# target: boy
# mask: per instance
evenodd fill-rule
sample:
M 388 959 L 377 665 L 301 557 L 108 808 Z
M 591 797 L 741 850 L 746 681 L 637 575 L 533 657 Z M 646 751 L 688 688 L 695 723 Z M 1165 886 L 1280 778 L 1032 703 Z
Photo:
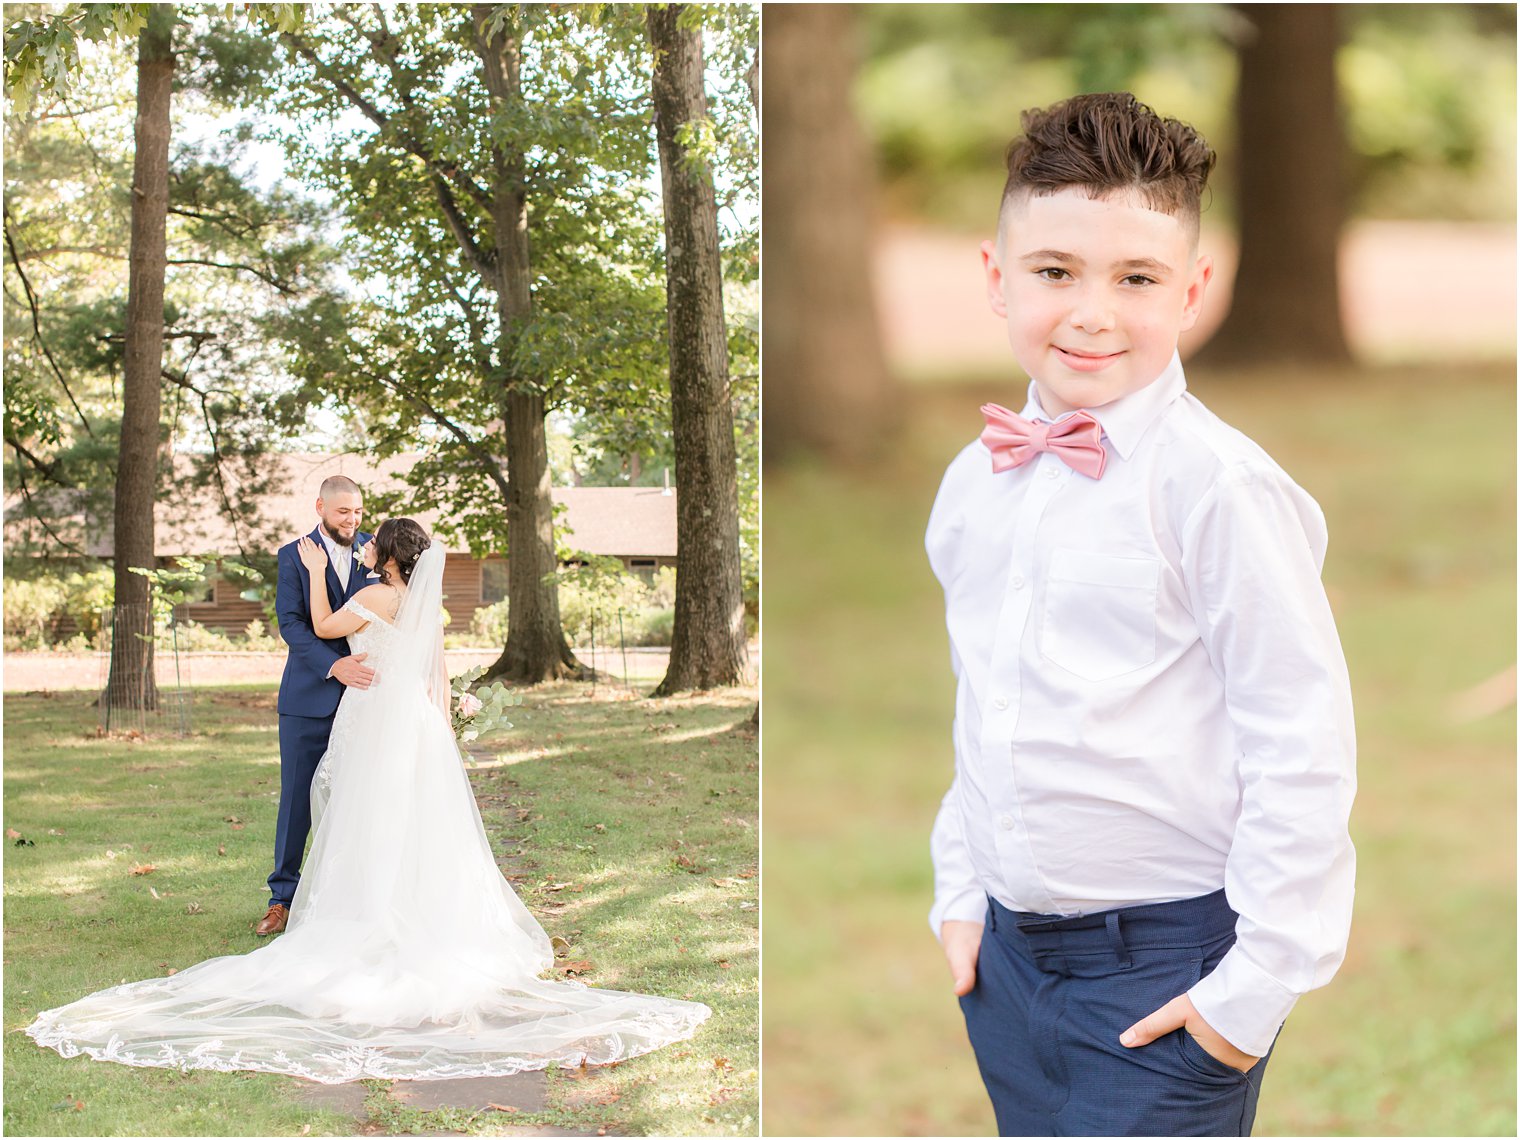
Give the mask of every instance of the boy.
M 1189 396 L 1175 345 L 1198 318 L 1213 264 L 1197 254 L 1200 198 L 1215 156 L 1191 127 L 1160 117 L 1126 93 L 1081 96 L 1023 117 L 1025 135 L 1010 148 L 996 243 L 982 244 L 989 299 L 1031 384 L 1022 417 L 989 403 L 984 433 L 949 465 L 930 517 L 925 546 L 945 594 L 956 694 L 954 778 L 932 831 L 937 896 L 929 919 L 943 946 L 1002 1135 L 1249 1135 L 1267 1055 L 1297 996 L 1328 981 L 1345 954 L 1355 861 L 1346 826 L 1354 787 L 1354 729 L 1345 663 L 1320 579 L 1327 535 L 1319 508 L 1260 448 Z

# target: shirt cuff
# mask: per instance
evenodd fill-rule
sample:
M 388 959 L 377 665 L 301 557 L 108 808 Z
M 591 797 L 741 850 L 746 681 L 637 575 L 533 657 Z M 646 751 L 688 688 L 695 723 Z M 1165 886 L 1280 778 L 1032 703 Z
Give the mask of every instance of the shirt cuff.
M 1279 1030 L 1299 997 L 1241 953 L 1238 942 L 1224 957 L 1216 968 L 1187 992 L 1196 1010 L 1212 1028 L 1238 1049 L 1252 1056 L 1261 1057 L 1269 1051 Z
M 985 923 L 988 906 L 988 896 L 980 886 L 969 886 L 936 898 L 929 914 L 929 924 L 934 935 L 938 940 L 944 921 L 961 921 Z

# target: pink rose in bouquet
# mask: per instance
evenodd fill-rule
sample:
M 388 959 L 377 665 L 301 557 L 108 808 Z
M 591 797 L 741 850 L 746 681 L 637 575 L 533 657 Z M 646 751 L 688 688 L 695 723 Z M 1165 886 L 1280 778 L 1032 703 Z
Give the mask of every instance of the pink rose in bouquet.
M 482 702 L 472 694 L 467 692 L 460 695 L 458 711 L 463 718 L 470 718 L 480 711 L 483 706 Z

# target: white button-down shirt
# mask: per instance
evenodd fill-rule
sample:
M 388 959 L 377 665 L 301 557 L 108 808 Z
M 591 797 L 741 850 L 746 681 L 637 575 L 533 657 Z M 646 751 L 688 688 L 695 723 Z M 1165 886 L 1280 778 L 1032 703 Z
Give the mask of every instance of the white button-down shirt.
M 1353 898 L 1354 854 L 1346 826 L 1354 790 L 1354 731 L 1348 675 L 1320 575 L 1327 539 L 1322 512 L 1262 449 L 1189 396 L 1177 357 L 1156 382 L 1092 413 L 1102 425 L 1109 460 L 1102 479 L 1090 480 L 1047 451 L 1019 468 L 993 474 L 989 449 L 974 441 L 949 465 L 925 535 L 929 559 L 945 593 L 952 666 L 958 679 L 954 725 L 955 775 L 931 836 L 937 893 L 929 922 L 983 920 L 988 895 L 1015 911 L 1069 915 L 1203 895 L 1223 888 L 1239 917 L 1236 942 L 1217 969 L 1188 992 L 1201 1015 L 1240 1050 L 1262 1056 L 1299 995 L 1329 980 L 1345 954 Z M 1047 420 L 1032 383 L 1024 417 Z

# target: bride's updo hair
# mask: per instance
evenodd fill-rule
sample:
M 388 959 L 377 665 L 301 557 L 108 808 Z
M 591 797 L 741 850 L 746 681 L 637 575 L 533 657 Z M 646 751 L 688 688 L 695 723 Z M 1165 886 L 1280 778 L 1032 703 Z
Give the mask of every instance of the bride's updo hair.
M 382 583 L 391 584 L 389 574 L 385 567 L 393 558 L 397 564 L 403 582 L 409 583 L 415 565 L 422 552 L 431 545 L 430 537 L 420 524 L 409 518 L 392 518 L 384 521 L 376 531 L 373 540 L 375 555 L 375 570 L 379 573 Z

